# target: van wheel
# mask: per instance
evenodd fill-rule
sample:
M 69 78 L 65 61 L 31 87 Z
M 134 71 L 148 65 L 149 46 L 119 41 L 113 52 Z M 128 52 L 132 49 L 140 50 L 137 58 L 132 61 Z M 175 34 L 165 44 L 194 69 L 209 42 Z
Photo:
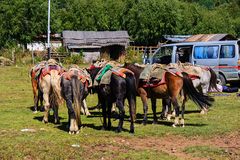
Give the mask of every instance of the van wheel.
M 224 76 L 220 74 L 219 75 L 218 80 L 218 84 L 222 86 L 225 86 L 226 84 L 226 80 Z

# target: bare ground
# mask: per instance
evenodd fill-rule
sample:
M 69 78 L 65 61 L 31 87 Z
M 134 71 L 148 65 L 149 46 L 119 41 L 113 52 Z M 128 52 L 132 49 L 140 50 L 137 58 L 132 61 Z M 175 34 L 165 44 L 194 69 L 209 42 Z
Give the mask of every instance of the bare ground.
M 240 131 L 229 134 L 210 138 L 194 137 L 189 138 L 181 136 L 175 135 L 168 135 L 161 137 L 133 137 L 129 138 L 123 137 L 117 137 L 109 139 L 113 143 L 107 144 L 101 144 L 93 146 L 85 146 L 86 150 L 92 152 L 87 154 L 90 155 L 94 153 L 99 151 L 103 153 L 111 151 L 113 153 L 111 157 L 102 157 L 102 159 L 113 159 L 117 152 L 118 153 L 124 152 L 126 153 L 130 150 L 135 150 L 139 151 L 146 150 L 161 151 L 169 154 L 170 155 L 175 156 L 181 159 L 202 160 L 207 160 L 212 159 L 208 157 L 204 158 L 200 157 L 194 157 L 190 154 L 184 152 L 185 147 L 198 146 L 206 146 L 223 149 L 227 156 L 227 159 L 240 160 Z

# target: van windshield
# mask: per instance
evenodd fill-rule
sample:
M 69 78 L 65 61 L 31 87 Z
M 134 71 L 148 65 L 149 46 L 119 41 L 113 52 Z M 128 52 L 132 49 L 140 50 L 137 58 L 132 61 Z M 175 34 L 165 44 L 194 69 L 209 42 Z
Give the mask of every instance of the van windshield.
M 173 46 L 168 46 L 164 47 L 161 47 L 160 49 L 156 51 L 152 58 L 152 63 L 155 63 L 168 64 L 171 62 L 171 57 L 173 50 Z

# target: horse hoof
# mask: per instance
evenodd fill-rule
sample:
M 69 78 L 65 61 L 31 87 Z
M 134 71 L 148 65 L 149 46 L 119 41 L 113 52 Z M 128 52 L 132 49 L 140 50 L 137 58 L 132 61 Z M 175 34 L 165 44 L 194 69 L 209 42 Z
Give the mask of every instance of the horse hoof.
M 118 129 L 115 130 L 116 133 L 120 133 L 122 130 L 118 128 Z
M 182 127 L 184 128 L 185 126 L 183 123 Z
M 176 126 L 177 125 L 173 124 L 172 127 L 176 128 Z
M 152 125 L 153 123 L 153 125 L 157 124 L 157 121 L 153 121 Z
M 105 131 L 107 129 L 104 127 L 102 127 L 101 130 Z
M 39 111 L 36 110 L 32 112 L 34 113 L 35 114 Z
M 79 130 L 75 132 L 75 134 L 79 134 Z
M 130 130 L 129 132 L 130 134 L 134 134 L 134 130 Z
M 43 119 L 42 122 L 46 124 L 49 122 Z
M 60 121 L 59 120 L 55 120 L 54 124 L 55 123 L 56 124 L 60 124 Z

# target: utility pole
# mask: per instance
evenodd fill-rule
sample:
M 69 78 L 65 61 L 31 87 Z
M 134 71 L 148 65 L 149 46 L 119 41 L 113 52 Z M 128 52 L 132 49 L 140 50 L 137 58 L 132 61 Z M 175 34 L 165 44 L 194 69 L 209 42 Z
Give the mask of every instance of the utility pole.
M 51 34 L 50 27 L 50 0 L 48 0 L 48 24 L 47 39 L 47 45 L 48 55 L 48 59 L 52 58 L 51 57 L 51 52 L 50 37 L 50 32 Z

